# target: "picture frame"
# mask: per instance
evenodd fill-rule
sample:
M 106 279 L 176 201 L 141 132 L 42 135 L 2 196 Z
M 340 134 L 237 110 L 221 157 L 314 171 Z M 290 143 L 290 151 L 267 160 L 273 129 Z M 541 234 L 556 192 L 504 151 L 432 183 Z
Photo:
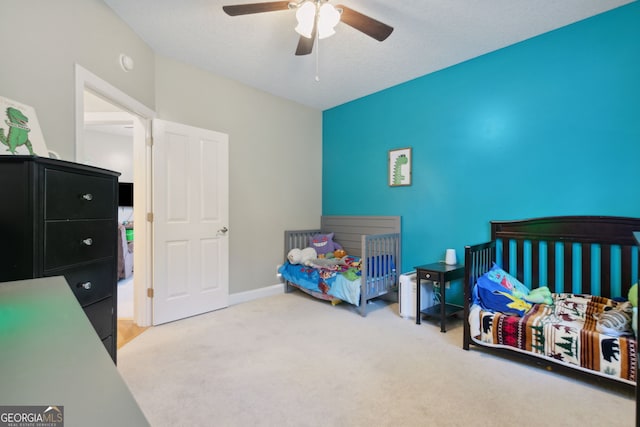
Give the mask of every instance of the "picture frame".
M 412 179 L 412 147 L 407 147 L 405 148 L 393 149 L 388 151 L 388 183 L 390 187 L 403 186 L 407 186 L 411 185 Z
M 25 104 L 0 96 L 0 155 L 28 155 L 44 157 L 49 157 L 49 153 L 44 140 L 34 108 Z

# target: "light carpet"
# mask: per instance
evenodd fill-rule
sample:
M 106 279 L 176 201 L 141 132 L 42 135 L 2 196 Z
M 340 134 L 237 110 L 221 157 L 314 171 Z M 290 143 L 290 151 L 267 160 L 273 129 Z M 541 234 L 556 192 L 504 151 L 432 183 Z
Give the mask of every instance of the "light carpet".
M 474 426 L 481 425 L 504 426 L 635 426 L 635 398 L 630 389 L 547 370 L 516 359 L 501 357 L 477 349 L 465 352 L 462 348 L 462 322 L 454 319 L 447 333 L 441 333 L 435 322 L 425 321 L 420 325 L 398 316 L 396 303 L 374 302 L 366 319 L 357 314 L 354 307 L 343 304 L 333 307 L 329 304 L 296 292 L 248 302 L 210 313 L 151 328 L 118 351 L 118 368 L 152 426 Z

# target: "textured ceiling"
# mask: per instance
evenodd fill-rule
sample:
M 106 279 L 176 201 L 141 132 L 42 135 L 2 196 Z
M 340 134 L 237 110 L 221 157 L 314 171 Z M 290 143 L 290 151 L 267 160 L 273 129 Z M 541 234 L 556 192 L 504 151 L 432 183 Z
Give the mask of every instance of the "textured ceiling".
M 156 53 L 197 67 L 270 93 L 317 109 L 324 110 L 564 26 L 631 2 L 626 0 L 334 0 L 332 4 L 342 4 L 394 27 L 394 31 L 386 41 L 379 42 L 342 23 L 337 26 L 335 35 L 321 41 L 309 56 L 294 56 L 299 36 L 294 32 L 295 12 L 290 10 L 232 17 L 222 11 L 223 5 L 261 2 L 254 0 L 104 0 Z

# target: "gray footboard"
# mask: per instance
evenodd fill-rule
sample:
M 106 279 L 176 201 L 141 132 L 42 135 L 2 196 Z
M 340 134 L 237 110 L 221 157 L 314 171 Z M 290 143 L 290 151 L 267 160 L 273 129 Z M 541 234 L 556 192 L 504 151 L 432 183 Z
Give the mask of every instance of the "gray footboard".
M 366 316 L 366 311 L 367 301 L 386 294 L 393 290 L 397 290 L 398 281 L 401 270 L 401 256 L 400 233 L 392 233 L 388 234 L 362 235 L 362 270 L 361 289 L 360 312 L 362 316 Z

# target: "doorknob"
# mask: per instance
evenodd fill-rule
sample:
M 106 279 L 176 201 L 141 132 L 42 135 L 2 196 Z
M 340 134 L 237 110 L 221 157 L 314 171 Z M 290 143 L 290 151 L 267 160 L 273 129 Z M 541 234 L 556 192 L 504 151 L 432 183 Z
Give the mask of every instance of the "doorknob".
M 218 232 L 223 233 L 223 234 L 227 232 L 228 230 L 228 229 L 226 226 L 224 227 L 223 228 L 218 230 Z

